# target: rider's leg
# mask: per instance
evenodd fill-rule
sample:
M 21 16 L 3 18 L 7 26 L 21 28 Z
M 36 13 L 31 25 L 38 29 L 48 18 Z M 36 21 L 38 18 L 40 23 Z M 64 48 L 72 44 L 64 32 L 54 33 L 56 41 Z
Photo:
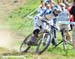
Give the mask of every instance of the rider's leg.
M 36 44 L 36 43 L 38 36 L 39 33 L 42 28 L 42 24 L 43 24 L 39 17 L 37 16 L 35 16 L 34 19 L 34 30 L 30 41 L 28 41 L 32 44 Z
M 39 29 L 35 29 L 33 32 L 33 35 L 32 33 L 31 39 L 28 44 L 31 44 L 29 45 L 34 44 L 38 44 L 36 43 L 38 36 L 38 35 L 40 31 Z
M 34 30 L 30 41 L 29 42 L 29 43 L 34 44 L 38 37 L 38 35 L 40 31 L 42 22 L 41 21 L 38 17 L 39 16 L 35 16 L 34 19 Z
M 52 40 L 52 44 L 54 45 L 58 44 L 56 42 L 56 31 L 53 27 L 53 36 L 54 36 Z
M 38 35 L 40 31 L 39 29 L 35 29 L 33 32 L 34 36 L 37 37 L 38 37 Z

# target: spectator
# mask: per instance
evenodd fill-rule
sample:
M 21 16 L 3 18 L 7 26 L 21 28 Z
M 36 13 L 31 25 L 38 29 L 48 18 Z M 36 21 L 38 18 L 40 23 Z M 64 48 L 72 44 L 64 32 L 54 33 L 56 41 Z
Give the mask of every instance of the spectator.
M 73 15 L 74 19 L 74 21 L 75 23 L 75 0 L 73 0 L 73 3 L 71 4 L 73 4 L 70 11 L 70 14 Z M 74 50 L 75 48 L 75 24 L 74 24 L 73 31 L 73 39 L 72 37 L 73 45 Z
M 63 21 L 61 22 L 65 21 L 69 21 L 69 14 L 67 10 L 66 11 L 66 7 L 64 3 L 61 3 L 59 4 L 62 10 L 60 14 L 59 15 L 59 21 Z M 61 23 L 60 26 L 61 31 L 64 27 L 65 28 L 65 32 L 68 40 L 71 40 L 71 36 L 69 30 L 70 30 L 70 26 L 71 25 L 67 24 L 63 23 L 65 24 Z
M 70 22 L 74 22 L 74 16 L 72 14 L 70 17 Z M 70 11 L 72 7 L 73 6 L 69 6 L 67 10 L 68 10 L 69 14 L 70 12 Z M 73 25 L 71 24 L 70 23 L 71 31 L 73 29 Z

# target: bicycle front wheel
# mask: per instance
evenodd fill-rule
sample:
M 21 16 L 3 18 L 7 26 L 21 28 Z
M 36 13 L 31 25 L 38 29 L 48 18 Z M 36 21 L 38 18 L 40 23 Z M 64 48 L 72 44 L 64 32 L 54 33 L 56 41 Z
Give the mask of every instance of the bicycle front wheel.
M 30 45 L 26 44 L 29 42 L 32 35 L 33 34 L 29 34 L 24 40 L 21 45 L 20 48 L 20 52 L 26 52 L 30 49 Z
M 51 39 L 51 35 L 47 33 L 44 33 L 43 36 L 39 41 L 36 51 L 36 53 L 40 54 L 44 52 L 48 47 L 50 44 Z

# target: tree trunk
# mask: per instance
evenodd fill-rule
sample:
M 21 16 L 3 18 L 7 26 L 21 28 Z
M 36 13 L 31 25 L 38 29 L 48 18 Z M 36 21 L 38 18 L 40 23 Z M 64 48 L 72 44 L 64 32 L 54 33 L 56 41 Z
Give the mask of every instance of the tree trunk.
M 75 50 L 75 26 L 74 24 L 73 31 L 72 41 L 73 43 L 73 47 Z

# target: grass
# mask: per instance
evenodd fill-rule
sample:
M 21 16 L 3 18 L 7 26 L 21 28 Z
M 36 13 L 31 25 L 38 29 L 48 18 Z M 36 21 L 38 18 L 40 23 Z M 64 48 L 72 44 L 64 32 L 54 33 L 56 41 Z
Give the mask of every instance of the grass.
M 11 30 L 15 31 L 19 31 L 20 30 L 22 32 L 24 33 L 22 34 L 26 33 L 26 35 L 28 31 L 29 33 L 32 32 L 33 26 L 33 21 L 34 20 L 25 18 L 28 14 L 38 7 L 39 3 L 39 0 L 35 1 L 35 0 L 34 1 L 30 0 L 27 0 L 27 3 L 21 6 L 17 9 L 11 12 L 9 16 L 6 18 L 6 22 L 3 24 L 11 29 Z M 37 3 L 36 4 L 36 2 L 37 2 Z
M 37 0 L 31 1 L 33 0 L 27 0 L 28 2 L 24 5 L 20 7 L 11 13 L 7 18 L 5 23 L 4 24 L 4 25 L 9 27 L 12 31 L 17 32 L 21 32 L 18 34 L 22 35 L 21 34 L 25 36 L 26 36 L 32 32 L 33 30 L 33 20 L 31 19 L 25 18 L 28 14 L 38 7 L 39 3 L 39 1 Z M 46 52 L 41 55 L 34 54 L 32 53 L 28 53 L 24 55 L 26 59 L 75 59 L 75 51 L 72 49 L 68 49 L 66 54 L 65 51 L 63 49 L 62 45 L 58 46 L 57 48 L 53 49 L 53 46 L 51 46 L 45 51 Z M 61 37 L 60 33 L 57 34 L 58 38 L 57 38 L 60 42 Z M 19 44 L 23 41 L 18 42 L 17 40 L 18 43 L 14 44 L 16 45 L 21 45 Z M 8 59 L 12 59 L 14 58 L 10 58 Z M 16 57 L 15 59 L 17 59 Z

